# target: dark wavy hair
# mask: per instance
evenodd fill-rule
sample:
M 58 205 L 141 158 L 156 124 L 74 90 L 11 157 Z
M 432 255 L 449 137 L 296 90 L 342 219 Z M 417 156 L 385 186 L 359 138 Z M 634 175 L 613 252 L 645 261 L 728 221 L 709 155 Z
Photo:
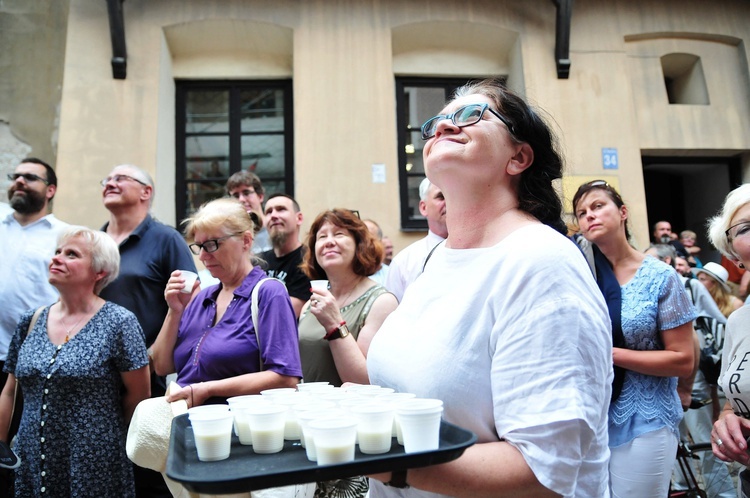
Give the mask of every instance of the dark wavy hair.
M 372 235 L 363 221 L 349 209 L 334 208 L 318 215 L 312 224 L 307 238 L 305 255 L 300 267 L 311 280 L 328 278 L 326 274 L 317 261 L 315 251 L 317 235 L 323 224 L 328 222 L 347 231 L 355 239 L 355 252 L 351 267 L 355 274 L 367 277 L 375 273 L 380 266 L 383 256 L 383 249 Z
M 495 109 L 511 123 L 511 137 L 517 143 L 528 143 L 534 153 L 534 159 L 532 165 L 521 173 L 517 195 L 520 209 L 563 234 L 568 232 L 562 217 L 562 202 L 551 182 L 562 177 L 563 159 L 558 150 L 557 139 L 546 123 L 533 108 L 520 97 L 505 87 L 500 79 L 487 79 L 481 81 L 471 82 L 457 89 L 454 98 L 475 94 L 483 95 L 493 101 Z

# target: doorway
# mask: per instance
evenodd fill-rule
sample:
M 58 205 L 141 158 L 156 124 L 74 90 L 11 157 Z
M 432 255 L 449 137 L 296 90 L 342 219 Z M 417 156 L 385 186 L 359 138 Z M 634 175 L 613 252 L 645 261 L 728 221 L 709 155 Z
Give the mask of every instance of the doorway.
M 706 226 L 707 221 L 719 211 L 728 192 L 742 183 L 740 161 L 739 157 L 724 158 L 670 157 L 643 156 L 642 160 L 649 232 L 657 221 L 666 220 L 672 224 L 672 230 L 676 233 L 688 229 L 697 233 L 696 243 L 701 249 L 700 257 L 703 263 L 710 261 L 720 262 L 720 253 L 714 249 L 708 240 Z

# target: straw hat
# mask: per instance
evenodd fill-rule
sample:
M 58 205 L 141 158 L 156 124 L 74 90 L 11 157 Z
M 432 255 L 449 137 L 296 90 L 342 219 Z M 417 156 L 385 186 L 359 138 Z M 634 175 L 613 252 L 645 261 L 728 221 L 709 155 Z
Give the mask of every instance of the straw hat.
M 692 271 L 696 276 L 701 273 L 707 274 L 718 282 L 726 292 L 731 293 L 731 289 L 727 282 L 728 278 L 728 271 L 722 266 L 714 262 L 708 262 L 701 268 L 693 268 Z

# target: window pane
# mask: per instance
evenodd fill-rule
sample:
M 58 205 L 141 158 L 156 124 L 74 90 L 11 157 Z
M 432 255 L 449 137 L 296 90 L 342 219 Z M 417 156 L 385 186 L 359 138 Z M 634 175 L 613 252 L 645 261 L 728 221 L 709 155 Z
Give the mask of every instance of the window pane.
M 241 119 L 241 131 L 246 132 L 265 131 L 284 131 L 284 94 L 282 90 L 278 89 L 247 89 L 240 92 Z
M 425 177 L 419 176 L 412 176 L 407 179 L 408 199 L 408 211 L 410 219 L 415 220 L 426 220 L 425 216 L 422 216 L 419 210 L 419 185 Z
M 225 196 L 224 186 L 227 179 L 222 179 L 221 181 L 213 182 L 201 182 L 191 181 L 187 182 L 187 201 L 185 217 L 192 215 L 203 204 L 207 202 Z
M 423 175 L 425 174 L 423 162 L 423 150 L 425 142 L 421 140 L 421 132 L 410 131 L 405 133 L 406 141 L 405 139 L 406 164 L 404 165 L 406 174 L 411 175 L 418 174 Z
M 265 190 L 266 179 L 284 179 L 285 158 L 284 135 L 270 135 L 260 134 L 258 135 L 248 135 L 242 136 L 241 143 L 242 158 L 241 161 L 241 169 L 248 170 L 258 175 L 263 181 Z
M 210 178 L 227 178 L 229 174 L 229 137 L 225 136 L 192 136 L 186 138 L 185 142 L 186 150 L 186 181 L 190 180 Z
M 229 129 L 229 91 L 225 90 L 221 91 L 205 90 L 190 90 L 186 96 L 186 133 L 195 133 L 227 132 Z
M 430 118 L 440 113 L 446 102 L 446 89 L 441 87 L 437 88 L 433 87 L 405 87 L 405 92 L 407 97 L 408 107 L 405 111 L 407 112 L 407 122 L 411 129 L 420 130 L 422 124 Z

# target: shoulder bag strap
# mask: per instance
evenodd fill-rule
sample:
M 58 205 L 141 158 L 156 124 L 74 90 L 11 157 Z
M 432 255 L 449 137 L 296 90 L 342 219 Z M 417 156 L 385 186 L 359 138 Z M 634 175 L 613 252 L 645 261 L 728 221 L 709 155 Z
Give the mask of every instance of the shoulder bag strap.
M 264 371 L 264 365 L 261 350 L 261 344 L 259 336 L 258 316 L 259 298 L 259 291 L 262 284 L 270 280 L 278 280 L 273 278 L 264 278 L 259 281 L 253 289 L 251 295 L 251 312 L 253 324 L 259 351 L 259 371 Z
M 8 433 L 10 430 L 10 426 L 13 422 L 13 420 L 18 402 L 19 386 L 18 380 L 16 377 L 15 381 L 13 401 L 9 422 Z M 41 313 L 45 306 L 41 306 L 34 313 L 28 326 L 24 340 L 28 337 L 29 334 L 36 324 Z

